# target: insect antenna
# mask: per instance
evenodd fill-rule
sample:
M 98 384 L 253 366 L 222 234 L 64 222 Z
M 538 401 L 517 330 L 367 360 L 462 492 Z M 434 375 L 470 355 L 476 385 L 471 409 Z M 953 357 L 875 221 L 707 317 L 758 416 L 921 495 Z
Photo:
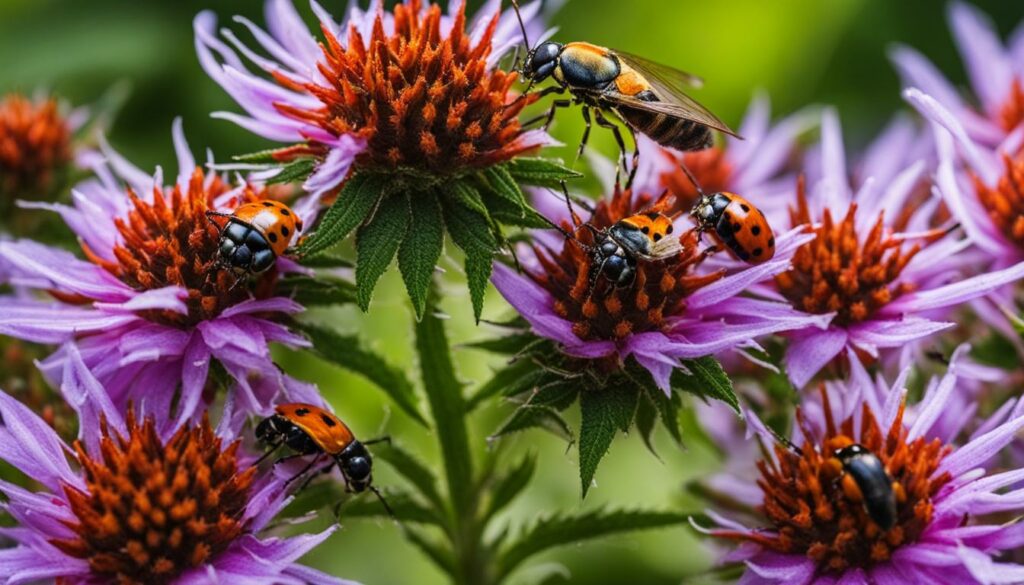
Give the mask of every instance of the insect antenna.
M 700 196 L 703 197 L 705 194 L 701 186 L 696 178 L 684 163 L 680 163 L 680 166 L 690 181 L 693 185 Z
M 389 505 L 386 500 L 378 489 L 374 486 L 369 486 L 368 489 L 374 493 L 381 503 L 390 517 L 394 520 L 398 520 L 393 510 Z
M 520 8 L 517 0 L 511 0 L 514 9 L 519 23 L 523 38 L 526 51 L 527 51 L 528 58 L 531 51 L 531 47 L 529 42 L 528 35 L 525 25 L 521 15 Z

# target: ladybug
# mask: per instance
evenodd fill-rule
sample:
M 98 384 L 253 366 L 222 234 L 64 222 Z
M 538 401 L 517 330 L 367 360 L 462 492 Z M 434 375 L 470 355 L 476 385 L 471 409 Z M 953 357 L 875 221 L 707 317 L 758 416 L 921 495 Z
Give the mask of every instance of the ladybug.
M 900 485 L 892 480 L 882 462 L 876 455 L 860 444 L 853 444 L 835 450 L 832 465 L 841 468 L 841 482 L 844 493 L 853 501 L 862 501 L 869 517 L 881 528 L 886 531 L 893 527 L 897 519 L 897 499 L 903 491 Z
M 278 201 L 265 200 L 241 205 L 231 215 L 213 211 L 207 211 L 208 218 L 221 217 L 227 218 L 227 223 L 220 227 L 219 254 L 220 262 L 238 272 L 258 274 L 271 268 L 278 257 L 286 252 L 294 235 L 303 229 L 302 222 L 288 206 Z
M 702 194 L 691 212 L 697 223 L 699 232 L 709 232 L 737 258 L 750 264 L 761 264 L 773 258 L 775 251 L 775 237 L 762 211 L 741 196 L 726 191 L 708 194 Z
M 633 284 L 636 274 L 636 267 L 639 258 L 658 260 L 678 253 L 680 247 L 677 239 L 668 237 L 673 231 L 673 224 L 671 219 L 662 213 L 651 211 L 636 214 L 620 220 L 605 230 L 598 230 L 587 224 L 583 224 L 594 233 L 595 245 L 590 251 L 591 255 L 590 283 L 592 287 L 602 274 L 617 287 L 627 287 Z
M 284 445 L 296 452 L 294 456 L 315 455 L 312 461 L 285 485 L 303 475 L 325 456 L 333 459 L 333 463 L 322 471 L 326 473 L 336 464 L 345 478 L 348 490 L 359 493 L 368 489 L 376 494 L 390 511 L 380 494 L 372 485 L 372 458 L 364 445 L 390 440 L 385 438 L 362 443 L 356 439 L 348 427 L 334 414 L 318 406 L 300 403 L 276 405 L 274 414 L 260 422 L 255 430 L 256 439 L 270 447 L 257 464 Z

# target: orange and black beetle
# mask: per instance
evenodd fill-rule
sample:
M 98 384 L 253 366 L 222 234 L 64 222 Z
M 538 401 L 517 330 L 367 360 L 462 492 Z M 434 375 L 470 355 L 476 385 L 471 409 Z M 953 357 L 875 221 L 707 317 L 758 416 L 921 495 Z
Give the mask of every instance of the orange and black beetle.
M 262 273 L 273 266 L 278 256 L 285 254 L 295 234 L 303 229 L 302 222 L 288 206 L 281 202 L 268 200 L 240 205 L 231 215 L 214 211 L 207 211 L 207 216 L 212 223 L 214 217 L 226 218 L 227 222 L 222 226 L 216 224 L 220 232 L 219 253 L 221 263 L 240 273 Z

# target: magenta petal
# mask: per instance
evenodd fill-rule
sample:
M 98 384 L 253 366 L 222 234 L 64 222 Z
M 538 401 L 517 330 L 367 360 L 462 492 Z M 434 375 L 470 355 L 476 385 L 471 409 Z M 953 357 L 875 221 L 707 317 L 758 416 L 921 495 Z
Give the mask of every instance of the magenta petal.
M 344 135 L 332 141 L 329 153 L 303 185 L 304 190 L 318 197 L 340 185 L 348 175 L 350 169 L 357 156 L 366 148 L 365 140 L 352 136 Z
M 63 346 L 67 357 L 61 388 L 62 394 L 78 416 L 79 430 L 78 438 L 86 444 L 90 454 L 99 455 L 100 431 L 101 421 L 105 420 L 110 427 L 123 436 L 127 436 L 127 429 L 120 411 L 115 407 L 108 394 L 82 360 L 82 356 L 73 342 Z
M 526 277 L 518 274 L 510 268 L 500 263 L 495 263 L 492 282 L 505 299 L 527 320 L 538 334 L 554 340 L 567 347 L 578 346 L 583 343 L 572 331 L 572 324 L 557 316 L 551 307 L 552 300 L 549 294 Z
M 1008 94 L 1014 77 L 1014 73 L 1000 39 L 991 20 L 979 10 L 973 6 L 958 1 L 950 4 L 949 18 L 954 37 L 965 63 L 967 72 L 973 87 L 985 108 L 989 113 L 996 113 L 1002 105 Z
M 79 294 L 98 301 L 119 302 L 130 298 L 134 292 L 100 267 L 80 260 L 70 253 L 26 240 L 22 240 L 15 242 L 0 242 L 0 256 L 19 269 L 30 275 L 45 279 L 61 290 Z
M 813 330 L 803 331 L 794 334 L 785 355 L 785 361 L 788 375 L 796 388 L 803 388 L 820 370 L 840 353 L 848 341 L 848 334 L 846 330 L 838 327 L 832 327 L 823 331 Z
M 764 552 L 746 562 L 750 570 L 761 577 L 775 581 L 784 582 L 788 585 L 802 585 L 811 581 L 815 573 L 815 563 L 804 555 L 790 555 Z
M 958 305 L 985 295 L 1005 285 L 1024 279 L 1024 261 L 1006 269 L 985 273 L 957 282 L 934 289 L 911 293 L 901 296 L 891 303 L 882 308 L 884 314 L 897 314 L 901 312 L 915 313 Z
M 18 306 L 8 307 L 0 314 L 0 334 L 40 343 L 63 343 L 76 334 L 112 330 L 140 319 L 132 314 L 109 314 L 94 310 L 69 307 L 61 305 L 48 305 L 41 303 L 32 303 Z
M 869 345 L 877 347 L 900 347 L 909 342 L 914 341 L 955 326 L 955 323 L 932 322 L 926 319 L 914 318 L 908 318 L 900 320 L 876 320 L 852 325 L 848 327 L 850 341 L 860 345 Z
M 1002 450 L 1008 443 L 1014 439 L 1017 432 L 1024 427 L 1024 416 L 1021 416 L 973 440 L 943 459 L 936 473 L 949 472 L 954 478 L 980 466 Z
M 68 464 L 66 453 L 69 449 L 51 428 L 33 411 L 4 392 L 0 391 L 0 419 L 3 423 L 0 427 L 0 459 L 10 464 L 54 492 L 61 492 L 63 483 L 81 487 L 81 480 Z

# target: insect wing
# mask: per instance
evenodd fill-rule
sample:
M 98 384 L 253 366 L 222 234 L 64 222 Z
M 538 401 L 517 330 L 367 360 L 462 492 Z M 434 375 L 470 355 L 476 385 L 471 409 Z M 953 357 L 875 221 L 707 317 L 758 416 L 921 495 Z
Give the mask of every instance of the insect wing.
M 651 256 L 658 259 L 663 259 L 673 257 L 682 253 L 683 248 L 678 238 L 674 237 L 664 237 L 652 245 L 651 250 Z

